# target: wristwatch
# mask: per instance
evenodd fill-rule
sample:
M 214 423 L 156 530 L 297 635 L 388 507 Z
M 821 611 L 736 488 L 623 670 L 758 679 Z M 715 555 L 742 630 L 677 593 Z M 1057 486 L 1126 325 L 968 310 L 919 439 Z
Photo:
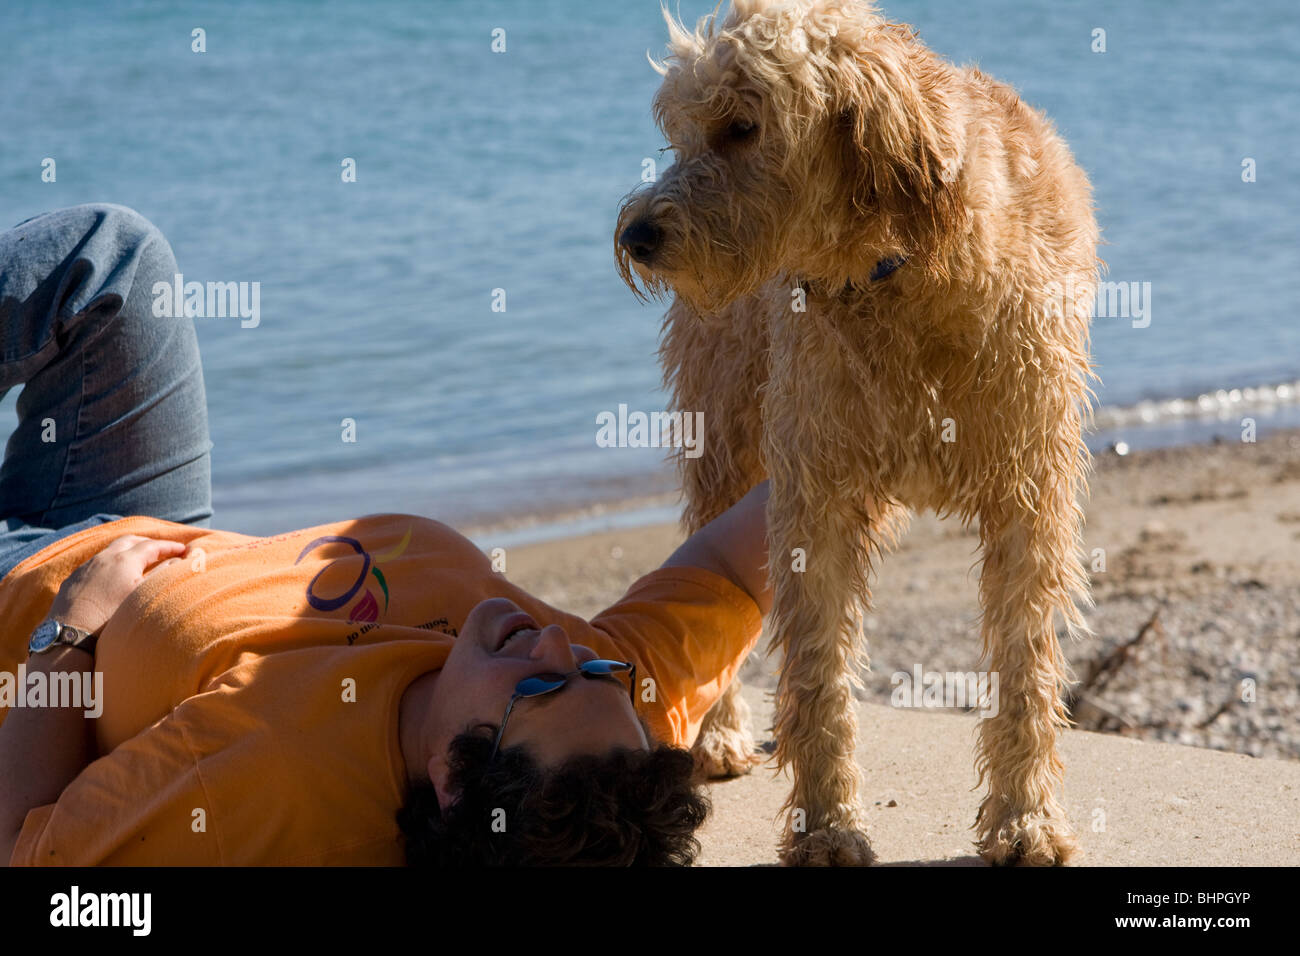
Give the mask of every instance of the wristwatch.
M 86 630 L 62 623 L 52 618 L 46 618 L 34 631 L 29 643 L 29 654 L 38 654 L 48 652 L 59 646 L 67 646 L 86 651 L 93 656 L 98 638 L 98 632 L 93 633 Z

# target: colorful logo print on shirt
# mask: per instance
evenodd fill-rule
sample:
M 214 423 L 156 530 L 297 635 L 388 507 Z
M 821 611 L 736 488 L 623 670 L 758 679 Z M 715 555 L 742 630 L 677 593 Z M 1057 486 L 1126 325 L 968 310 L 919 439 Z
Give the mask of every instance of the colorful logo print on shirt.
M 389 585 L 379 565 L 399 557 L 409 545 L 411 534 L 409 528 L 400 542 L 389 550 L 371 556 L 356 538 L 336 535 L 323 536 L 309 543 L 294 562 L 295 566 L 319 547 L 332 544 L 346 544 L 355 553 L 342 555 L 330 562 L 316 574 L 306 588 L 306 599 L 313 609 L 324 612 L 333 612 L 358 599 L 348 612 L 348 623 L 363 622 L 372 623 L 377 621 L 381 613 L 387 613 L 390 599 Z M 363 559 L 359 574 L 351 586 L 338 596 L 324 596 L 316 593 L 317 583 L 337 562 L 351 560 L 358 555 Z M 369 585 L 372 577 L 383 597 L 383 610 L 381 611 L 377 596 Z

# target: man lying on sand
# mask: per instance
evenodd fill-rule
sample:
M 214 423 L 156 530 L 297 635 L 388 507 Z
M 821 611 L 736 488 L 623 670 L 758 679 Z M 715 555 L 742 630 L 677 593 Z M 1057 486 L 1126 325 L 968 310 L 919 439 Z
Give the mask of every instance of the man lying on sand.
M 682 864 L 699 852 L 693 834 L 708 811 L 688 751 L 706 714 L 756 642 L 771 598 L 765 572 L 764 486 L 760 485 L 589 622 L 550 607 L 507 582 L 471 542 L 437 521 L 406 515 L 377 515 L 265 538 L 212 530 L 206 401 L 192 320 L 156 316 L 151 298 L 180 272 L 163 234 L 130 208 L 95 203 L 39 216 L 0 236 L 0 393 L 25 383 L 0 480 L 0 703 L 0 859 L 16 864 Z

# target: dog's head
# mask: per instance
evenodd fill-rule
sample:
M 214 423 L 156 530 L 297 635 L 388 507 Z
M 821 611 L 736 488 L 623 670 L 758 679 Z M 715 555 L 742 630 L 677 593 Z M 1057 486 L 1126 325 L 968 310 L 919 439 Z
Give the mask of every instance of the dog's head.
M 671 50 L 663 64 L 651 63 L 664 78 L 653 104 L 655 117 L 677 160 L 655 183 L 630 195 L 623 203 L 614 236 L 622 278 L 639 293 L 637 277 L 651 296 L 673 290 L 705 313 L 717 309 L 783 272 L 836 284 L 866 279 L 879 260 L 888 256 L 929 257 L 962 219 L 958 195 L 963 143 L 953 94 L 955 72 L 916 40 L 911 28 L 887 22 L 864 0 L 736 0 L 720 25 L 708 16 L 691 32 L 666 13 Z

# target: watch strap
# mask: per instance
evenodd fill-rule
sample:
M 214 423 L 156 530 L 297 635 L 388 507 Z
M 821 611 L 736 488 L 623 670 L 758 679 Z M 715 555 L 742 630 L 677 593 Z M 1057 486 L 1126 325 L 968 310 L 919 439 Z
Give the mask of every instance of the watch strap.
M 59 647 L 70 647 L 83 650 L 93 655 L 99 635 L 97 631 L 93 632 L 57 621 L 51 621 L 57 629 L 57 635 L 53 641 L 42 647 L 30 647 L 31 653 L 47 653 Z

